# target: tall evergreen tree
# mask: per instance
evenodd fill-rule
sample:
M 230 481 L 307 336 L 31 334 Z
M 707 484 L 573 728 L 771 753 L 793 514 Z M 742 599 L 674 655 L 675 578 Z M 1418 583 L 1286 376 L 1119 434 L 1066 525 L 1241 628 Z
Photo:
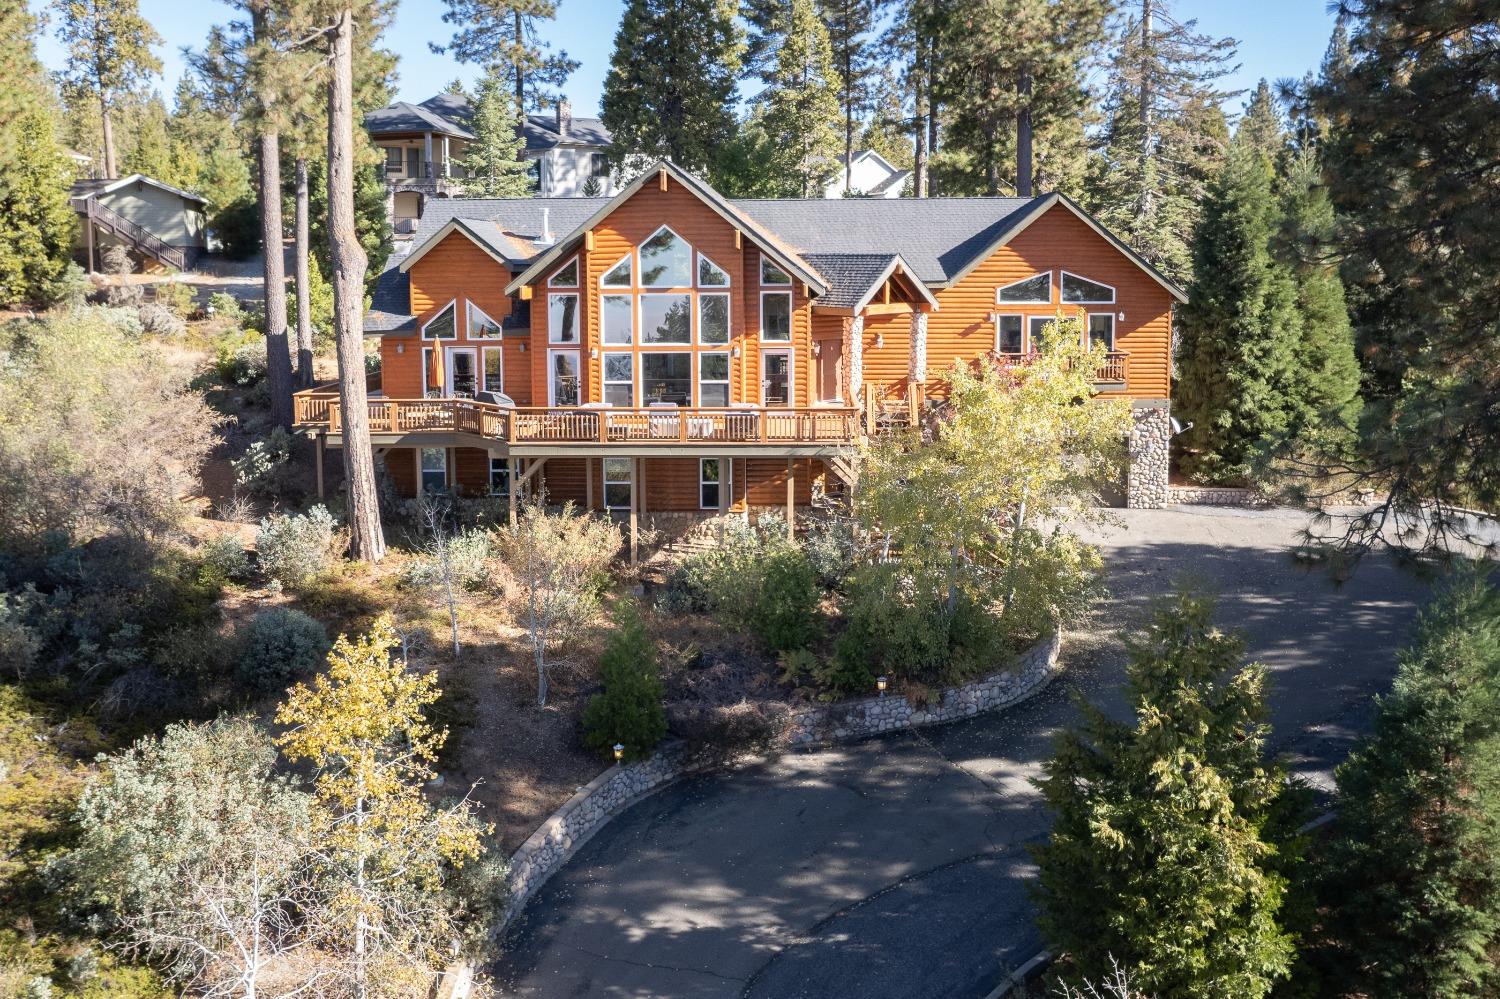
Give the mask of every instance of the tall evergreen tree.
M 1216 85 L 1230 70 L 1236 42 L 1198 33 L 1195 20 L 1177 21 L 1166 0 L 1139 0 L 1140 12 L 1124 19 L 1109 59 L 1100 143 L 1091 162 L 1083 199 L 1090 212 L 1168 276 L 1184 283 L 1190 275 L 1192 237 L 1207 184 L 1222 161 L 1228 134 L 1218 105 L 1228 95 Z
M 466 177 L 465 190 L 470 197 L 525 197 L 531 193 L 532 186 L 528 167 L 518 158 L 523 144 L 523 136 L 516 126 L 518 114 L 513 96 L 505 89 L 505 81 L 492 70 L 480 81 L 470 128 L 476 138 L 468 144 L 462 163 Z
M 1401 0 L 1364 0 L 1346 5 L 1349 55 L 1331 58 L 1330 74 L 1313 89 L 1314 105 L 1331 123 L 1323 149 L 1325 171 L 1341 230 L 1339 244 L 1364 371 L 1365 405 L 1355 469 L 1390 497 L 1336 541 L 1353 554 L 1378 546 L 1445 546 L 1453 537 L 1452 521 L 1441 515 L 1454 507 L 1500 508 L 1500 406 L 1500 365 L 1494 362 L 1500 337 L 1500 228 L 1495 225 L 1500 172 L 1500 27 L 1492 4 L 1444 0 L 1415 6 Z M 1411 517 L 1435 524 L 1416 539 L 1400 529 Z
M 1244 643 L 1212 625 L 1213 600 L 1183 591 L 1156 609 L 1147 633 L 1129 645 L 1127 695 L 1136 718 L 1123 723 L 1086 704 L 1083 728 L 1063 733 L 1039 786 L 1057 818 L 1048 843 L 1036 850 L 1040 871 L 1041 929 L 1055 947 L 1072 955 L 1078 974 L 1100 980 L 1118 960 L 1144 995 L 1210 999 L 1263 997 L 1290 966 L 1293 944 L 1277 922 L 1286 882 L 1275 870 L 1277 844 L 1271 815 L 1286 786 L 1283 773 L 1265 760 L 1264 666 L 1243 663 Z
M 1236 135 L 1223 168 L 1210 187 L 1193 248 L 1194 276 L 1187 304 L 1181 309 L 1176 404 L 1177 414 L 1194 425 L 1184 435 L 1183 469 L 1216 481 L 1232 481 L 1246 476 L 1262 449 L 1285 440 L 1307 423 L 1308 410 L 1297 365 L 1303 329 L 1297 306 L 1297 287 L 1290 270 L 1271 255 L 1271 243 L 1281 224 L 1271 165 L 1249 142 Z
M 1238 139 L 1263 156 L 1275 166 L 1279 166 L 1288 143 L 1288 134 L 1281 108 L 1266 79 L 1261 79 L 1246 105 L 1244 113 L 1236 127 L 1236 135 Z
M 885 65 L 876 73 L 872 85 L 871 112 L 857 143 L 857 148 L 873 150 L 893 165 L 905 170 L 913 169 L 913 150 L 909 124 L 904 105 L 904 91 L 899 75 L 893 67 Z
M 500 71 L 507 81 L 516 106 L 522 112 L 541 110 L 559 99 L 558 91 L 579 64 L 564 51 L 553 53 L 539 35 L 542 24 L 556 19 L 558 0 L 444 0 L 446 10 L 442 17 L 444 22 L 456 27 L 447 45 L 432 47 L 435 52 L 452 54 L 459 62 L 483 66 L 488 71 Z
M 1391 694 L 1379 700 L 1373 733 L 1338 770 L 1338 815 L 1322 881 L 1328 924 L 1341 960 L 1336 975 L 1341 989 L 1383 999 L 1412 996 L 1439 998 L 1493 995 L 1500 973 L 1496 942 L 1500 935 L 1500 594 L 1475 570 L 1449 583 L 1419 619 L 1411 646 L 1403 652 Z
M 68 53 L 69 62 L 60 75 L 64 86 L 92 96 L 99 110 L 105 177 L 118 177 L 113 115 L 118 97 L 134 90 L 152 76 L 161 73 L 161 61 L 151 52 L 150 45 L 162 43 L 161 37 L 140 14 L 137 0 L 52 0 L 59 19 L 57 37 Z
M 874 32 L 877 19 L 877 0 L 820 0 L 819 7 L 829 35 L 834 69 L 838 82 L 838 98 L 843 114 L 845 186 L 852 187 L 852 159 L 862 120 L 873 110 L 875 92 L 873 88 L 877 73 Z
M 175 186 L 186 187 L 190 179 L 180 175 L 172 161 L 169 114 L 161 97 L 153 92 L 146 101 L 141 115 L 134 124 L 134 143 L 129 153 L 121 159 L 124 174 L 141 173 Z
M 644 159 L 667 156 L 684 169 L 713 176 L 721 153 L 733 140 L 737 126 L 732 110 L 743 45 L 732 4 L 725 0 L 628 0 L 617 35 L 602 95 L 602 120 L 613 136 L 612 158 L 628 168 Z
M 1083 69 L 1088 51 L 1103 40 L 1109 0 L 957 0 L 948 6 L 941 45 L 943 67 L 936 95 L 952 113 L 947 144 L 963 153 L 962 161 L 986 194 L 1014 193 L 1027 198 L 1035 192 L 1037 136 L 1057 132 L 1050 145 L 1066 146 L 1068 133 L 1082 141 L 1079 117 L 1090 104 Z
M 784 22 L 767 86 L 755 99 L 766 109 L 761 124 L 770 140 L 768 172 L 781 193 L 801 197 L 819 196 L 838 169 L 840 110 L 829 36 L 812 0 L 782 0 Z
M 913 195 L 920 198 L 932 194 L 930 163 L 938 132 L 938 117 L 934 93 L 937 87 L 938 61 L 936 51 L 947 9 L 933 0 L 894 0 L 886 29 L 879 40 L 878 53 L 888 66 L 894 67 L 902 90 L 901 105 L 911 112 L 904 117 L 905 130 L 910 134 L 912 147 Z
M 66 199 L 72 171 L 56 139 L 56 110 L 52 94 L 34 48 L 38 24 L 23 2 L 0 5 L 0 35 L 12 40 L 11 60 L 0 78 L 0 218 L 5 219 L 6 235 L 0 242 L 0 303 L 48 303 L 69 263 L 75 217 Z

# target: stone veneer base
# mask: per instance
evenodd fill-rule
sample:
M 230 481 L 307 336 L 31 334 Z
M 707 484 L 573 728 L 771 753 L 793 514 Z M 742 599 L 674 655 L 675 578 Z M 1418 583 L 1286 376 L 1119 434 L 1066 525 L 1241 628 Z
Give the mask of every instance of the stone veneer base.
M 1167 503 L 1171 505 L 1204 505 L 1238 507 L 1262 507 L 1272 505 L 1263 495 L 1252 489 L 1232 487 L 1183 486 L 1174 485 L 1168 488 Z
M 784 746 L 802 750 L 827 743 L 857 739 L 903 729 L 955 721 L 1018 703 L 1044 688 L 1056 673 L 1062 636 L 1060 630 L 1021 654 L 1005 669 L 968 684 L 944 690 L 935 702 L 916 707 L 900 696 L 875 697 L 843 702 L 794 713 Z M 714 764 L 691 758 L 682 743 L 669 743 L 643 761 L 610 767 L 577 792 L 541 824 L 511 857 L 506 881 L 510 896 L 498 930 L 503 930 L 549 878 L 600 828 L 631 804 L 686 775 L 712 769 Z

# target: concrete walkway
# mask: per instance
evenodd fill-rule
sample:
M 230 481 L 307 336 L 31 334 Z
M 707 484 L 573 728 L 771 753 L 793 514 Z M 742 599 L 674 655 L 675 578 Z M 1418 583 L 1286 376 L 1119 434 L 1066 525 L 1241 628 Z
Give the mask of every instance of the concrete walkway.
M 997 715 L 783 759 L 674 786 L 636 805 L 600 832 L 539 894 L 513 932 L 497 975 L 505 995 L 548 997 L 979 997 L 1040 947 L 1025 886 L 1034 871 L 1027 846 L 1045 835 L 1049 821 L 1028 778 L 1038 775 L 1055 733 L 1075 718 L 1074 694 L 1121 713 L 1122 633 L 1139 625 L 1152 599 L 1185 575 L 1220 592 L 1219 621 L 1246 632 L 1252 653 L 1271 667 L 1274 748 L 1292 758 L 1295 770 L 1327 788 L 1334 767 L 1370 720 L 1370 696 L 1386 689 L 1411 618 L 1425 596 L 1425 586 L 1384 560 L 1371 560 L 1342 588 L 1297 567 L 1285 552 L 1306 520 L 1296 512 L 1180 508 L 1166 511 L 1117 511 L 1118 525 L 1091 532 L 1106 551 L 1113 595 L 1064 647 L 1065 678 L 1031 701 Z

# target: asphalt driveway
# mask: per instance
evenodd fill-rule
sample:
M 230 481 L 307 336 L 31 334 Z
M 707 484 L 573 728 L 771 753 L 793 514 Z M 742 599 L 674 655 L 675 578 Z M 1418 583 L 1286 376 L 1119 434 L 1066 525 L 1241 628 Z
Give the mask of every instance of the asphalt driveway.
M 1387 687 L 1410 621 L 1425 596 L 1426 586 L 1385 559 L 1372 559 L 1341 587 L 1296 565 L 1286 553 L 1306 519 L 1297 512 L 1178 508 L 1164 511 L 1116 511 L 1117 524 L 1090 532 L 1106 552 L 1112 593 L 1087 628 L 1066 636 L 1063 677 L 1031 701 L 996 715 L 805 754 L 677 784 L 637 804 L 609 824 L 543 888 L 513 930 L 497 974 L 504 995 L 536 997 L 978 997 L 1040 948 L 1024 884 L 1034 871 L 1027 846 L 1045 835 L 1049 821 L 1031 784 L 1058 729 L 1076 718 L 1074 691 L 1118 713 L 1124 651 L 1119 637 L 1142 622 L 1151 599 L 1184 578 L 1218 591 L 1220 623 L 1245 631 L 1251 653 L 1271 668 L 1273 747 L 1315 784 L 1330 787 L 1331 773 L 1371 718 L 1371 696 Z

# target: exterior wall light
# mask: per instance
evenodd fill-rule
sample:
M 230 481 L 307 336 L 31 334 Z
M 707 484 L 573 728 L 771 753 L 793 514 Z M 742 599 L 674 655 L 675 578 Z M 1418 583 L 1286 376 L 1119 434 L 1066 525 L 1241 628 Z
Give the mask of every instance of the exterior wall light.
M 1117 313 L 1117 318 L 1119 322 L 1124 322 L 1126 318 L 1126 313 L 1122 310 Z
M 397 343 L 396 352 L 399 354 L 404 354 L 405 344 L 399 342 Z
M 879 694 L 879 696 L 883 698 L 885 696 L 888 684 L 888 678 L 884 674 L 876 678 L 876 683 Z

